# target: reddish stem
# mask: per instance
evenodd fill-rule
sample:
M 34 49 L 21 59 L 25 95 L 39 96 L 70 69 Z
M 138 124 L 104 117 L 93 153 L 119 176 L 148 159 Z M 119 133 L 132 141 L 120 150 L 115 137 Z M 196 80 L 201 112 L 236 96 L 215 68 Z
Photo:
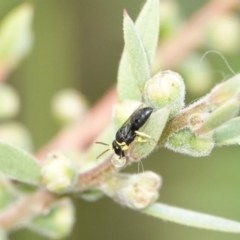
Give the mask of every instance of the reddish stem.
M 171 69 L 177 66 L 184 58 L 189 52 L 196 48 L 202 43 L 204 30 L 212 19 L 225 13 L 230 11 L 239 6 L 239 0 L 211 0 L 193 15 L 179 31 L 171 38 L 160 44 L 157 50 L 156 57 L 156 66 L 160 66 L 164 69 Z
M 24 221 L 28 221 L 34 215 L 40 214 L 45 212 L 46 210 L 53 201 L 55 201 L 55 198 L 53 194 L 45 190 L 40 190 L 28 196 L 18 199 L 18 201 L 14 203 L 0 213 L 0 225 L 3 229 L 8 230 L 21 225 Z
M 93 140 L 110 122 L 113 105 L 116 101 L 116 94 L 115 87 L 111 87 L 108 91 L 90 110 L 80 121 L 75 124 L 68 127 L 62 130 L 48 143 L 41 149 L 35 155 L 40 159 L 44 158 L 48 152 L 55 150 L 67 150 L 78 149 L 85 150 Z

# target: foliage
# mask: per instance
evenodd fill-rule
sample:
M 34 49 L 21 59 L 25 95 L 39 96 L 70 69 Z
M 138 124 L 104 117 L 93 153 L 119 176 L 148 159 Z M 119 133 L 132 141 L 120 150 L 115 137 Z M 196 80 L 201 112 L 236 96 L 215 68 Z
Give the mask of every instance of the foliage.
M 29 228 L 51 238 L 60 238 L 70 233 L 74 222 L 74 210 L 70 198 L 65 198 L 66 194 L 79 196 L 83 199 L 92 201 L 97 200 L 105 194 L 120 204 L 149 215 L 190 226 L 221 231 L 240 233 L 240 223 L 222 218 L 170 206 L 160 203 L 156 203 L 162 183 L 161 177 L 154 172 L 148 171 L 138 174 L 128 174 L 120 172 L 121 169 L 113 165 L 110 160 L 114 158 L 111 152 L 96 159 L 100 148 L 93 143 L 86 152 L 75 155 L 71 153 L 53 152 L 42 162 L 38 162 L 33 155 L 20 148 L 0 140 L 0 171 L 10 180 L 2 185 L 4 190 L 0 200 L 2 208 L 0 214 L 1 235 L 5 236 L 8 231 L 21 227 Z M 114 124 L 116 129 L 109 125 L 96 140 L 110 142 L 117 131 L 137 107 L 144 105 L 152 107 L 154 111 L 141 131 L 152 137 L 146 141 L 132 143 L 126 152 L 127 160 L 125 167 L 146 157 L 153 151 L 160 147 L 165 147 L 177 152 L 196 157 L 207 156 L 215 146 L 239 144 L 240 135 L 238 114 L 240 105 L 240 75 L 238 74 L 217 85 L 206 95 L 185 108 L 185 85 L 181 75 L 172 71 L 163 71 L 151 76 L 158 41 L 160 17 L 159 0 L 147 0 L 135 23 L 131 19 L 125 10 L 123 25 L 125 46 L 120 63 L 118 73 L 117 95 L 119 101 L 114 110 Z M 31 5 L 25 4 L 16 9 L 3 20 L 0 30 L 0 63 L 1 77 L 6 77 L 10 72 L 29 51 L 32 41 L 32 32 L 31 27 L 33 12 Z M 13 116 L 18 110 L 14 105 L 10 115 L 4 111 L 0 112 L 0 118 L 5 119 Z M 25 186 L 34 185 L 30 192 L 17 188 L 14 179 Z M 81 116 L 81 112 L 69 118 L 75 120 Z M 2 102 L 10 96 L 4 92 Z M 17 214 L 8 216 L 9 210 Z M 9 89 L 3 85 L 0 90 Z M 81 106 L 85 112 L 85 105 L 75 105 Z M 77 97 L 77 101 L 82 101 Z

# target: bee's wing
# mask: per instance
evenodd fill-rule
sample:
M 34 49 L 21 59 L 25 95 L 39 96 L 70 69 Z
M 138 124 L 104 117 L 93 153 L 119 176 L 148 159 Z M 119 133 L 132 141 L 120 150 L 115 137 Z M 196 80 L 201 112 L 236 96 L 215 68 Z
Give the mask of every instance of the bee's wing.
M 122 128 L 126 126 L 127 125 L 131 125 L 132 121 L 132 120 L 137 118 L 139 114 L 139 109 L 143 108 L 144 106 L 144 104 L 139 104 L 141 105 L 137 107 L 133 112 L 123 124 L 121 127 Z

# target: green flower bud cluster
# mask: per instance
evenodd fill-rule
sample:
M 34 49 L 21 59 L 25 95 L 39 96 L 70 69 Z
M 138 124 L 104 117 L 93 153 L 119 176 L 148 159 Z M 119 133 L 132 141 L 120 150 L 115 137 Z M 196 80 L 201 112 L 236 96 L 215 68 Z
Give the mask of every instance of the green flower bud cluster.
M 59 152 L 54 152 L 56 153 L 52 153 L 44 160 L 41 171 L 42 178 L 42 182 L 46 187 L 49 191 L 51 191 L 55 193 L 65 193 L 72 190 L 77 180 L 77 169 L 73 161 L 65 155 L 64 154 Z
M 161 177 L 153 172 L 147 171 L 140 174 L 125 174 L 111 175 L 105 182 L 101 184 L 100 188 L 104 193 L 112 198 L 119 203 L 130 208 L 135 209 L 141 209 L 146 207 L 157 200 L 159 196 L 159 192 L 158 191 L 161 185 Z
M 47 212 L 43 213 L 43 214 L 33 218 L 27 225 L 27 227 L 34 231 L 46 236 L 49 238 L 54 239 L 59 239 L 65 237 L 71 233 L 72 229 L 75 219 L 74 212 L 74 208 L 72 203 L 70 199 L 66 198 L 65 198 L 58 201 L 51 205 Z
M 199 136 L 193 132 L 188 128 L 183 128 L 185 129 L 182 129 L 176 133 L 170 136 L 165 146 L 170 149 L 174 151 L 189 155 L 196 157 L 205 156 L 209 155 L 214 146 L 214 142 L 211 138 Z
M 182 111 L 179 115 L 179 123 L 186 121 L 185 123 L 168 136 L 165 146 L 175 151 L 187 154 L 193 156 L 205 156 L 209 154 L 214 146 L 228 143 L 230 144 L 239 143 L 238 137 L 239 133 L 238 128 L 238 118 L 234 118 L 238 115 L 240 106 L 240 74 L 239 74 L 218 85 L 206 96 Z M 237 131 L 233 131 L 234 127 Z

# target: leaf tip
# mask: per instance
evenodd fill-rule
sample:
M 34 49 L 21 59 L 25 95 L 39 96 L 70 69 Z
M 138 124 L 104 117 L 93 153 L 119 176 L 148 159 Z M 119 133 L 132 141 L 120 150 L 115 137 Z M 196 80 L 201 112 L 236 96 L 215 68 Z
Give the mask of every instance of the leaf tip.
M 123 9 L 123 16 L 124 18 L 128 16 L 127 10 L 125 9 Z

